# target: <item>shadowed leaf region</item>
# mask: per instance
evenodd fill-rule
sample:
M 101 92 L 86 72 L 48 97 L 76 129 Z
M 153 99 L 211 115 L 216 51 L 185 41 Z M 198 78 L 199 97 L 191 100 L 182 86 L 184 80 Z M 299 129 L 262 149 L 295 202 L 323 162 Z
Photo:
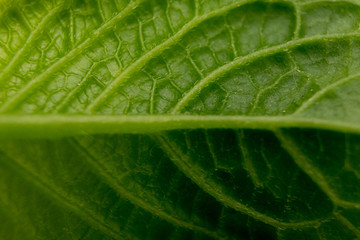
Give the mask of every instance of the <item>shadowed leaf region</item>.
M 3 0 L 0 6 L 0 238 L 10 240 L 27 239 L 205 239 L 283 240 L 360 239 L 360 4 L 358 0 L 335 1 L 317 0 L 130 0 L 87 1 L 43 0 L 36 1 Z

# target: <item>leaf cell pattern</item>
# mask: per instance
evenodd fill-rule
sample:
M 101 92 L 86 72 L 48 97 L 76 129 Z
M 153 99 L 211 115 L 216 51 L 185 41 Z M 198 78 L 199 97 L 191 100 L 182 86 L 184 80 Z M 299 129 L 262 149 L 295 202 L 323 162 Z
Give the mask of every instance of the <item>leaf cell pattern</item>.
M 44 118 L 55 116 L 152 116 L 160 118 L 166 115 L 266 117 L 321 120 L 358 126 L 360 119 L 360 2 L 356 0 L 338 1 L 312 0 L 141 0 L 35 1 L 15 0 L 0 2 L 0 115 L 20 117 L 38 115 Z M 86 134 L 58 139 L 0 139 L 0 222 L 0 237 L 6 239 L 315 239 L 360 239 L 360 139 L 358 133 L 342 130 L 336 130 L 277 127 L 272 129 L 205 129 L 201 126 L 196 129 L 185 129 L 144 134 Z

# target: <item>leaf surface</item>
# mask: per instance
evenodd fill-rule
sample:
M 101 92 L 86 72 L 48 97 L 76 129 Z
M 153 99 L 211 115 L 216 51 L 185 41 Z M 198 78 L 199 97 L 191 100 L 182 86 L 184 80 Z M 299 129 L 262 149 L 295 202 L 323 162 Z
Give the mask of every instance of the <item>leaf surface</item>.
M 5 239 L 298 239 L 360 239 L 360 233 L 360 50 L 360 1 L 288 0 L 263 1 L 249 0 L 204 1 L 200 0 L 60 1 L 37 1 L 11 0 L 0 2 L 0 219 L 0 236 Z

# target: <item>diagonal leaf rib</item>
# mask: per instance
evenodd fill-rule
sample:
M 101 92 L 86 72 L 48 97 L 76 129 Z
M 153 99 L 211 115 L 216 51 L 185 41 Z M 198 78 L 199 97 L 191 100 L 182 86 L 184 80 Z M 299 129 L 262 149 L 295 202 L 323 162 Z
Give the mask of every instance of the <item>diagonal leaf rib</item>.
M 360 239 L 360 232 L 359 228 L 358 228 L 352 224 L 352 223 L 339 213 L 337 212 L 336 211 L 335 215 L 337 219 L 341 222 L 348 228 Z
M 0 137 L 4 143 L 0 150 L 4 172 L 0 202 L 5 204 L 3 220 L 19 219 L 19 223 L 6 223 L 0 230 L 0 236 L 22 238 L 16 231 L 28 231 L 36 237 L 54 236 L 60 238 L 93 239 L 95 233 L 107 239 L 168 238 L 260 239 L 327 238 L 360 238 L 359 221 L 356 211 L 360 209 L 357 164 L 360 137 L 358 87 L 360 83 L 360 57 L 359 0 L 230 0 L 226 1 L 180 0 L 161 0 L 91 1 L 85 4 L 82 0 L 61 1 L 47 5 L 40 4 L 42 20 L 35 15 L 37 26 L 33 27 L 32 15 L 22 14 L 28 27 L 0 25 L 0 38 L 4 40 L 1 64 L 4 71 L 0 73 Z M 24 1 L 9 1 L 3 4 L 0 0 L 0 6 L 9 6 L 17 17 Z M 21 195 L 24 179 L 31 191 L 28 197 Z M 44 201 L 52 212 L 59 212 L 60 218 L 41 208 Z M 17 41 L 26 44 L 13 50 L 6 48 Z M 52 169 L 48 157 L 53 156 L 59 169 Z M 51 5 L 59 8 L 54 13 L 42 12 Z M 51 26 L 56 16 L 61 25 Z M 16 148 L 25 143 L 25 152 Z M 67 159 L 74 151 L 78 157 Z M 74 186 L 69 182 L 75 176 Z M 40 48 L 30 49 L 40 43 Z M 71 25 L 63 28 L 64 22 Z
M 249 174 L 249 175 L 253 182 L 255 186 L 259 187 L 263 187 L 263 183 L 260 180 L 256 171 L 256 168 L 254 167 L 253 160 L 250 156 L 249 151 L 246 145 L 245 144 L 245 137 L 244 130 L 239 130 L 237 131 L 236 132 L 237 144 L 241 152 L 243 158 L 244 164 L 244 168 Z
M 93 70 L 97 65 L 95 62 L 90 68 L 88 72 L 83 78 L 79 84 L 71 91 L 70 92 L 57 106 L 55 110 L 55 112 L 60 112 L 64 110 L 68 105 L 72 99 L 80 89 L 83 89 L 85 84 L 88 80 L 88 79 L 91 75 Z
M 293 6 L 295 10 L 295 23 L 294 36 L 293 34 L 294 38 L 294 39 L 298 39 L 299 37 L 301 26 L 301 10 L 300 6 L 296 5 L 298 4 L 293 3 Z
M 297 1 L 297 4 L 302 7 L 303 6 L 309 6 L 321 3 L 330 3 L 334 2 L 347 3 L 352 4 L 356 6 L 360 6 L 360 5 L 359 1 L 355 0 L 335 0 L 310 0 L 308 1 Z
M 167 221 L 175 226 L 181 226 L 181 227 L 199 232 L 209 236 L 215 239 L 221 239 L 222 237 L 217 232 L 210 231 L 203 227 L 195 225 L 191 222 L 186 222 L 175 217 L 167 213 L 161 209 L 156 208 L 137 197 L 121 186 L 116 180 L 117 176 L 114 176 L 108 173 L 108 171 L 97 161 L 95 157 L 91 154 L 75 140 L 71 140 L 70 143 L 77 149 L 85 155 L 87 160 L 96 170 L 95 172 L 102 178 L 120 194 L 127 199 L 132 203 L 137 206 L 152 214 L 153 215 L 158 216 L 163 219 Z
M 240 202 L 223 192 L 221 188 L 215 182 L 211 180 L 206 178 L 206 174 L 201 170 L 196 170 L 197 167 L 189 165 L 185 159 L 189 156 L 187 156 L 182 154 L 177 148 L 177 147 L 170 143 L 172 141 L 163 136 L 159 135 L 154 137 L 160 144 L 163 150 L 167 153 L 169 157 L 173 162 L 179 169 L 181 171 L 193 181 L 202 189 L 206 192 L 225 205 L 230 207 L 237 211 L 238 211 L 255 219 L 262 222 L 277 228 L 293 228 L 293 229 L 309 227 L 310 226 L 315 226 L 321 223 L 325 219 L 318 219 L 309 221 L 295 222 L 283 222 L 276 219 L 268 216 L 251 208 Z
M 82 43 L 78 46 L 69 52 L 65 56 L 61 58 L 51 66 L 45 71 L 31 81 L 11 98 L 0 107 L 0 112 L 4 112 L 12 110 L 15 107 L 30 94 L 44 82 L 52 79 L 48 78 L 55 72 L 60 69 L 70 61 L 80 54 L 81 54 L 83 50 L 90 46 L 93 42 L 99 38 L 101 34 L 102 34 L 112 27 L 116 22 L 128 16 L 132 13 L 133 9 L 137 7 L 143 0 L 135 0 L 127 6 L 118 14 L 99 28 L 93 32 L 93 34 Z
M 329 198 L 336 205 L 345 207 L 360 208 L 360 204 L 343 200 L 336 195 L 331 188 L 328 183 L 326 179 L 321 172 L 317 170 L 315 166 L 311 165 L 309 158 L 301 151 L 300 147 L 296 144 L 292 138 L 281 130 L 279 129 L 273 130 L 275 135 L 279 140 L 284 148 L 292 157 L 297 165 L 312 179 L 314 183 L 318 185 L 320 188 Z
M 50 21 L 59 11 L 63 9 L 62 5 L 56 7 L 50 11 L 48 13 L 40 22 L 36 27 L 34 31 L 31 32 L 23 46 L 18 51 L 13 57 L 9 63 L 6 66 L 0 73 L 0 84 L 5 84 L 2 82 L 6 81 L 6 79 L 11 73 L 11 72 L 16 66 L 18 62 L 32 45 L 37 38 L 48 25 Z
M 236 8 L 249 3 L 254 2 L 254 0 L 246 0 L 244 1 L 236 2 L 225 7 L 215 10 L 209 14 L 203 15 L 196 17 L 192 20 L 186 24 L 174 35 L 145 54 L 132 64 L 124 71 L 110 84 L 107 87 L 91 104 L 87 107 L 86 112 L 91 113 L 97 109 L 103 102 L 117 90 L 117 88 L 129 80 L 131 75 L 136 71 L 141 68 L 152 59 L 158 56 L 171 46 L 175 44 L 187 33 L 191 30 L 196 27 L 203 22 L 209 19 L 226 13 Z
M 11 209 L 9 205 L 5 203 L 1 198 L 0 200 L 0 216 L 3 217 L 7 218 L 11 223 L 12 224 L 15 226 L 15 224 L 23 223 L 21 218 L 17 217 L 10 209 Z M 22 234 L 26 234 L 21 236 L 26 239 L 34 239 L 35 237 L 33 233 L 32 234 L 32 229 L 28 229 L 30 228 L 25 224 L 22 224 Z
M 327 93 L 332 90 L 339 86 L 340 86 L 349 82 L 360 78 L 360 73 L 359 73 L 341 79 L 327 86 L 321 90 L 319 91 L 310 98 L 305 101 L 293 114 L 298 114 L 303 112 L 310 107 L 318 100 Z
M 122 239 L 126 236 L 103 221 L 103 218 L 96 213 L 85 207 L 81 207 L 81 204 L 77 203 L 76 200 L 72 200 L 68 198 L 62 194 L 58 190 L 54 190 L 54 187 L 46 183 L 47 181 L 42 179 L 35 173 L 28 169 L 15 159 L 11 159 L 11 161 L 3 161 L 7 164 L 15 171 L 41 190 L 47 195 L 54 199 L 61 205 L 66 208 L 70 209 L 83 220 L 88 223 L 94 227 L 99 229 L 107 235 L 115 238 L 116 239 Z M 4 151 L 0 150 L 2 153 L 10 159 L 10 158 Z
M 300 39 L 287 42 L 287 43 L 264 49 L 255 52 L 244 57 L 240 57 L 229 63 L 222 66 L 218 68 L 212 72 L 207 76 L 198 82 L 195 86 L 185 93 L 171 111 L 172 114 L 180 113 L 183 108 L 194 98 L 207 86 L 211 83 L 215 81 L 220 77 L 232 70 L 262 57 L 265 57 L 282 51 L 286 51 L 303 44 L 313 43 L 318 41 L 329 40 L 341 39 L 355 37 L 359 37 L 360 33 L 356 32 L 357 33 L 343 34 L 337 34 L 325 36 L 317 36 Z

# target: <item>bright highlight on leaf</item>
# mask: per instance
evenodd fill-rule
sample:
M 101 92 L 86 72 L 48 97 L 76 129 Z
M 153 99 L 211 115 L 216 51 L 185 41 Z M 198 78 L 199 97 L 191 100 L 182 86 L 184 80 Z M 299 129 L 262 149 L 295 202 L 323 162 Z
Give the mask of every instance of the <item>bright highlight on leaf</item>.
M 292 0 L 87 0 L 2 0 L 0 4 L 0 239 L 222 239 L 281 240 L 360 239 L 360 1 Z

